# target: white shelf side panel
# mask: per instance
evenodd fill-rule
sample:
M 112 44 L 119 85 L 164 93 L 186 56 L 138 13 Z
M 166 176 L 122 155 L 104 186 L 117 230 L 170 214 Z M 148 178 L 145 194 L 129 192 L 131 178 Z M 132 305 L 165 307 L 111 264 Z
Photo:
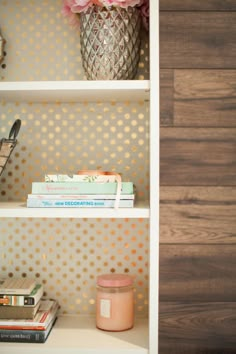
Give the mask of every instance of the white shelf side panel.
M 134 354 L 148 354 L 148 325 L 146 319 L 138 319 L 135 323 L 134 329 L 122 332 L 106 332 L 95 328 L 95 318 L 69 316 L 63 316 L 58 318 L 58 319 L 47 340 L 44 344 L 18 343 L 0 343 L 0 354 L 65 354 Z
M 160 106 L 159 99 L 160 95 L 159 72 L 159 1 L 150 0 L 150 54 L 150 238 L 149 247 L 150 251 L 149 258 L 149 312 L 149 354 L 158 354 L 158 350 L 159 316 L 159 194 L 160 154 L 160 131 Z

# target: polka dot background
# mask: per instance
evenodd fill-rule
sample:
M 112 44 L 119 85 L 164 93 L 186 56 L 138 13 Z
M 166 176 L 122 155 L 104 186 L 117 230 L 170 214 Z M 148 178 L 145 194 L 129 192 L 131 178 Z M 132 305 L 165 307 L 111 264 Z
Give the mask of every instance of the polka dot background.
M 27 194 L 31 192 L 31 182 L 41 181 L 46 173 L 75 173 L 81 169 L 94 169 L 107 170 L 121 173 L 123 181 L 132 181 L 136 186 L 136 200 L 144 200 L 149 198 L 149 151 L 148 147 L 149 131 L 149 104 L 145 102 L 99 102 L 41 104 L 27 103 L 12 103 L 1 101 L 0 106 L 0 138 L 8 136 L 10 128 L 16 118 L 22 119 L 22 125 L 18 138 L 18 143 L 0 179 L 0 201 L 26 200 Z M 46 296 L 59 299 L 62 313 L 94 314 L 96 275 L 108 272 L 123 272 L 133 275 L 135 279 L 135 303 L 137 315 L 145 315 L 147 311 L 148 295 L 148 241 L 149 227 L 147 220 L 131 219 L 0 219 L 0 271 L 2 276 L 33 276 L 44 285 Z M 4 68 L 0 68 L 0 81 L 85 80 L 80 55 L 79 33 L 70 27 L 67 21 L 61 14 L 61 0 L 0 0 L 0 29 L 7 42 L 5 48 Z M 148 47 L 145 43 L 146 34 L 144 32 L 137 79 L 148 79 Z
M 148 294 L 148 251 L 147 247 L 148 241 L 148 222 L 144 219 L 78 219 L 54 219 L 20 219 L 1 219 L 0 228 L 1 239 L 0 244 L 0 270 L 1 276 L 22 276 L 35 277 L 38 283 L 44 284 L 45 296 L 58 299 L 62 313 L 91 314 L 95 313 L 96 276 L 105 273 L 125 273 L 134 276 L 135 292 L 135 304 L 137 317 L 147 314 Z
M 22 125 L 18 138 L 18 142 L 0 178 L 0 201 L 18 200 L 25 201 L 31 190 L 31 182 L 36 181 L 43 181 L 45 173 L 75 173 L 82 169 L 97 169 L 121 173 L 123 181 L 132 181 L 136 187 L 136 200 L 144 200 L 148 198 L 149 182 L 149 155 L 148 142 L 149 128 L 147 119 L 148 113 L 148 104 L 144 102 L 121 103 L 107 102 L 109 103 L 77 104 L 22 104 L 2 103 L 0 113 L 0 137 L 7 137 L 15 119 L 21 119 Z
M 80 48 L 79 30 L 71 27 L 68 22 L 68 19 L 61 15 L 62 0 L 0 0 L 0 26 L 2 34 L 6 41 L 5 49 L 7 54 L 4 60 L 4 69 L 0 69 L 0 80 L 8 81 L 75 80 L 81 80 L 85 79 L 81 61 Z M 142 43 L 140 53 L 140 62 L 136 79 L 148 79 L 149 72 L 148 65 L 149 58 L 148 58 L 147 33 L 143 31 L 142 36 Z

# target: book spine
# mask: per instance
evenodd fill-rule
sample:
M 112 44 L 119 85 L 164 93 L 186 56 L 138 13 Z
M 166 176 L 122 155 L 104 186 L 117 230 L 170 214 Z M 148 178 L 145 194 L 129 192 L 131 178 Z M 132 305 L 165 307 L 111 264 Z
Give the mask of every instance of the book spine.
M 28 199 L 27 202 L 27 207 L 48 208 L 61 208 L 59 207 L 66 208 L 97 208 L 111 208 L 115 207 L 115 200 L 73 200 L 45 199 Z M 123 208 L 130 208 L 134 206 L 134 201 L 132 200 L 120 200 L 118 206 L 118 207 Z
M 0 342 L 19 342 L 40 343 L 44 343 L 46 339 L 44 331 L 38 331 L 18 330 L 4 330 L 0 329 Z
M 39 285 L 35 286 L 37 287 L 37 291 L 33 296 L 15 295 L 0 295 L 0 306 L 6 306 L 4 305 L 13 306 L 35 306 L 43 295 L 43 289 L 42 285 L 37 284 Z
M 34 298 L 26 296 L 16 295 L 0 295 L 0 305 L 17 306 L 32 305 L 34 305 Z
M 117 194 L 117 183 L 97 183 L 75 182 L 32 182 L 32 194 Z M 122 187 L 121 194 L 134 194 L 133 186 L 133 182 L 122 182 Z
M 52 194 L 54 195 L 48 194 L 28 194 L 28 199 L 55 199 L 66 200 L 70 199 L 82 200 L 86 200 L 90 199 L 95 200 L 99 200 L 103 199 L 108 200 L 115 200 L 117 195 L 113 194 L 88 194 L 62 195 L 58 195 Z M 134 198 L 134 194 L 122 194 L 120 199 L 129 200 L 133 200 Z

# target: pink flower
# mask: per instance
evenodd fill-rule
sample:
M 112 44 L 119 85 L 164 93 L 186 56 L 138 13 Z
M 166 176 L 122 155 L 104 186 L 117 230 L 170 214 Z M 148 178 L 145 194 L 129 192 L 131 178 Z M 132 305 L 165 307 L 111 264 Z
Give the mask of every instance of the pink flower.
M 140 0 L 104 0 L 102 2 L 104 7 L 105 6 L 113 6 L 117 7 L 118 6 L 124 8 L 130 7 L 134 7 L 140 4 Z
M 142 2 L 140 6 L 140 8 L 143 24 L 146 30 L 150 29 L 149 28 L 149 0 L 142 0 Z
M 149 0 L 63 0 L 62 14 L 68 18 L 71 25 L 76 29 L 79 25 L 79 18 L 78 14 L 86 11 L 90 6 L 95 5 L 107 7 L 111 7 L 110 6 L 126 8 L 131 7 L 135 7 L 139 8 L 142 18 L 144 27 L 148 30 L 149 24 Z
M 94 2 L 91 0 L 73 0 L 73 4 L 71 6 L 71 12 L 76 13 L 80 13 L 85 11 L 89 8 L 88 7 L 92 6 Z
M 79 25 L 79 19 L 77 15 L 71 11 L 71 8 L 74 4 L 76 0 L 63 0 L 63 4 L 62 11 L 63 16 L 68 17 L 69 23 L 73 28 L 77 28 Z

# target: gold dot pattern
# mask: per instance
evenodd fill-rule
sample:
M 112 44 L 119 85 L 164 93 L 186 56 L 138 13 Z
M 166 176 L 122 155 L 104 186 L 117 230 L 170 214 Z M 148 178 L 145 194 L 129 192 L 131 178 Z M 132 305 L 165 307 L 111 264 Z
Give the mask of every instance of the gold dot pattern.
M 20 200 L 24 202 L 31 189 L 31 182 L 36 181 L 42 181 L 46 173 L 75 173 L 82 169 L 97 169 L 121 173 L 123 181 L 133 181 L 136 187 L 136 201 L 148 199 L 149 189 L 149 160 L 148 137 L 149 133 L 148 114 L 148 102 L 132 102 L 120 103 L 111 102 L 99 103 L 68 104 L 52 104 L 2 103 L 0 113 L 0 137 L 7 137 L 14 119 L 22 119 L 22 126 L 18 138 L 18 143 L 7 165 L 0 178 L 0 201 Z
M 0 3 L 0 21 L 2 33 L 7 42 L 5 47 L 7 54 L 5 61 L 6 67 L 1 75 L 1 80 L 14 81 L 81 80 L 86 79 L 83 71 L 80 52 L 80 47 L 79 30 L 73 29 L 69 24 L 67 19 L 61 15 L 62 0 L 43 0 L 39 1 L 35 0 L 2 0 Z M 140 62 L 136 79 L 148 79 L 149 73 L 148 63 L 149 61 L 148 54 L 147 35 L 145 31 L 142 35 L 142 44 L 140 52 Z
M 0 271 L 2 276 L 27 276 L 35 277 L 39 283 L 44 284 L 45 296 L 52 298 L 57 298 L 61 306 L 61 313 L 95 314 L 96 276 L 105 273 L 126 273 L 134 276 L 135 290 L 135 306 L 137 315 L 146 315 L 148 308 L 148 243 L 149 225 L 146 219 L 126 219 L 122 221 L 118 219 L 82 219 L 78 220 L 72 219 L 22 219 L 18 218 L 14 219 L 1 219 L 0 228 L 1 239 L 0 244 Z

